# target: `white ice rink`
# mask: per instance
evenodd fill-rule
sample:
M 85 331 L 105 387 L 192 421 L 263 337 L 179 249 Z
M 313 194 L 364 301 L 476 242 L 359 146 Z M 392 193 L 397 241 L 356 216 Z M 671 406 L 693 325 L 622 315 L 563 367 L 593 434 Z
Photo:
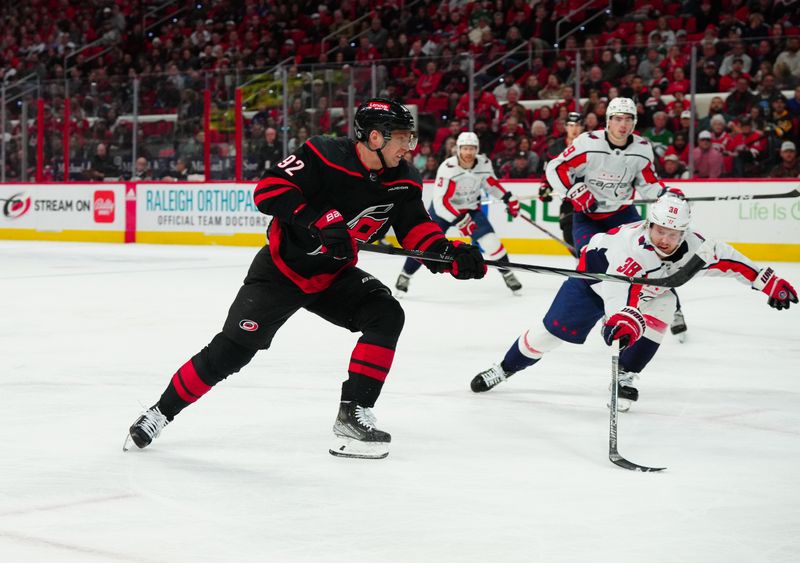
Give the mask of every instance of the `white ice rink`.
M 500 358 L 522 330 L 539 322 L 562 280 L 523 272 L 524 297 L 513 297 L 495 272 L 482 281 L 461 282 L 420 271 L 403 303 L 408 318 L 393 368 L 375 410 L 380 426 L 394 436 L 390 456 L 383 461 L 336 459 L 327 453 L 341 385 L 355 336 L 303 312 L 289 321 L 266 352 L 181 414 L 148 450 L 121 452 L 129 423 L 158 398 L 176 368 L 208 342 L 219 329 L 256 248 L 0 242 L 0 350 L 3 356 L 0 383 L 0 560 L 4 562 L 290 562 L 301 561 L 430 562 L 797 563 L 800 559 L 800 312 L 768 309 L 765 296 L 731 279 L 699 279 L 680 290 L 691 336 L 684 345 L 669 337 L 639 384 L 641 399 L 620 421 L 620 452 L 636 463 L 669 467 L 661 474 L 632 473 L 612 465 L 607 459 L 609 351 L 596 333 L 584 347 L 566 345 L 488 394 L 476 395 L 469 391 L 470 378 Z M 362 254 L 360 266 L 392 285 L 401 265 L 400 258 Z M 775 263 L 778 272 L 800 286 L 800 264 Z M 518 261 L 573 267 L 570 258 L 514 257 Z

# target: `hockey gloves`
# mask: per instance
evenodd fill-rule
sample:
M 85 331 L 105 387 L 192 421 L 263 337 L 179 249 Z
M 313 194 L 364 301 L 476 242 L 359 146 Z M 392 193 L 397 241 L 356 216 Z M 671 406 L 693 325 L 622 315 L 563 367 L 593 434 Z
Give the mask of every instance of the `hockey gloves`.
M 487 267 L 480 251 L 478 247 L 467 244 L 463 244 L 459 241 L 454 241 L 444 240 L 444 246 L 432 250 L 452 259 L 452 262 L 426 262 L 425 265 L 434 273 L 442 273 L 447 272 L 457 279 L 478 279 L 483 278 L 487 271 Z
M 553 199 L 552 194 L 554 190 L 545 180 L 540 186 L 539 190 L 538 199 L 543 202 L 551 202 Z
M 510 192 L 507 192 L 503 195 L 502 200 L 506 205 L 508 214 L 513 217 L 517 217 L 520 212 L 520 203 L 517 197 Z
M 462 236 L 471 237 L 475 231 L 477 227 L 477 225 L 469 213 L 467 213 L 457 222 L 453 225 L 458 229 Z
M 606 343 L 610 346 L 614 340 L 619 340 L 621 350 L 632 345 L 641 337 L 645 330 L 646 324 L 644 317 L 638 308 L 626 306 L 609 318 L 604 325 L 602 331 L 603 337 Z
M 352 237 L 340 212 L 334 209 L 329 210 L 319 215 L 312 211 L 307 207 L 303 207 L 295 213 L 294 222 L 306 226 L 314 237 L 318 239 L 321 245 L 321 252 L 337 260 L 351 261 L 355 259 L 357 250 L 355 239 Z
M 593 208 L 596 202 L 594 195 L 589 190 L 588 186 L 582 182 L 578 182 L 567 191 L 566 195 L 572 204 L 576 212 L 588 212 Z
M 761 270 L 752 284 L 753 288 L 761 291 L 768 295 L 768 305 L 773 308 L 780 310 L 789 308 L 791 303 L 798 303 L 798 297 L 796 291 L 789 282 L 775 275 L 774 271 L 769 266 Z

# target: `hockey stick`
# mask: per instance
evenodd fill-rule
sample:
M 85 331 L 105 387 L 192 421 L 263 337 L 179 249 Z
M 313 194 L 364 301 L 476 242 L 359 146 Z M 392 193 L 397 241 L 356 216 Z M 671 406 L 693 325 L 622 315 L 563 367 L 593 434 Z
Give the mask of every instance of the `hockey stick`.
M 537 224 L 536 222 L 520 213 L 518 216 L 549 237 L 568 249 L 573 256 L 577 256 L 577 253 L 574 247 L 562 239 L 558 237 L 546 229 Z
M 611 462 L 623 468 L 634 471 L 647 472 L 657 472 L 667 468 L 648 467 L 636 464 L 622 457 L 618 450 L 617 436 L 618 432 L 618 395 L 619 373 L 619 362 L 620 350 L 619 339 L 613 342 L 611 362 L 612 371 L 611 396 L 609 405 L 610 415 L 609 438 L 609 458 Z
M 662 287 L 679 287 L 687 282 L 706 265 L 705 261 L 697 255 L 693 255 L 685 266 L 673 274 L 662 278 L 655 278 L 631 277 L 613 274 L 584 272 L 568 269 L 507 262 L 491 261 L 484 261 L 488 266 L 493 268 L 526 271 L 530 272 L 599 281 L 611 281 Z M 375 245 L 359 242 L 358 246 L 361 251 L 408 257 L 420 260 L 449 263 L 453 261 L 452 256 L 442 254 Z
M 785 193 L 775 194 L 750 194 L 732 195 L 710 196 L 686 197 L 684 199 L 689 202 L 708 201 L 728 201 L 751 200 L 769 199 L 792 198 L 800 196 L 800 190 L 795 189 Z M 655 199 L 638 199 L 631 202 L 633 204 L 650 204 L 655 202 Z

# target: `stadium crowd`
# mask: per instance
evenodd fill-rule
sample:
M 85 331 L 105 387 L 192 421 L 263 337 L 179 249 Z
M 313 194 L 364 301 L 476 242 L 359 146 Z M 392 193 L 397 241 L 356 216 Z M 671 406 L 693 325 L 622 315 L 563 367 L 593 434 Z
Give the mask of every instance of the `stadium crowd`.
M 243 149 L 245 178 L 253 178 L 283 157 L 281 97 L 262 94 L 276 87 L 267 71 L 282 63 L 290 76 L 288 105 L 289 152 L 312 134 L 347 135 L 348 87 L 355 87 L 355 101 L 374 92 L 417 106 L 421 142 L 411 159 L 426 179 L 434 176 L 439 163 L 451 153 L 457 134 L 468 127 L 470 68 L 474 68 L 474 126 L 483 152 L 491 156 L 499 175 L 516 179 L 541 175 L 548 148 L 564 136 L 566 114 L 579 110 L 585 130 L 602 129 L 608 101 L 617 96 L 631 97 L 638 105 L 637 131 L 652 142 L 663 177 L 686 178 L 691 159 L 695 177 L 800 177 L 796 148 L 800 138 L 800 2 L 789 0 L 598 1 L 577 11 L 585 1 L 489 0 L 382 0 L 301 1 L 257 0 L 178 0 L 153 13 L 165 0 L 29 0 L 1 6 L 0 79 L 10 94 L 33 81 L 46 104 L 44 157 L 49 178 L 63 179 L 64 130 L 69 131 L 70 178 L 106 179 L 120 177 L 185 179 L 203 171 L 203 90 L 210 90 L 215 109 L 210 178 L 233 178 L 233 135 L 228 124 L 236 86 L 248 89 Z M 6 105 L 5 178 L 17 180 L 23 167 L 35 170 L 36 124 L 21 136 L 20 97 Z M 139 78 L 138 114 L 149 118 L 139 123 L 138 160 L 131 166 L 131 115 L 134 105 L 134 78 Z M 690 107 L 691 47 L 696 47 L 696 92 L 709 98 L 707 111 Z M 563 17 L 579 28 L 555 46 L 557 23 Z M 23 164 L 22 138 L 28 141 L 27 162 Z M 586 22 L 586 18 L 611 6 L 610 12 Z M 64 128 L 64 109 L 68 103 L 70 124 Z M 574 96 L 578 82 L 581 100 Z

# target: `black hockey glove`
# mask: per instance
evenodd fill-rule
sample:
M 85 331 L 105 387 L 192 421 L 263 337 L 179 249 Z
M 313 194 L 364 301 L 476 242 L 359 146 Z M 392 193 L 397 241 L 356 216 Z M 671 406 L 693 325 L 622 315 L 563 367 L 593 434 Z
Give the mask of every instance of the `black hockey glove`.
M 487 271 L 487 267 L 480 251 L 478 247 L 468 244 L 464 244 L 459 241 L 445 241 L 443 248 L 434 250 L 452 258 L 452 262 L 447 263 L 431 262 L 425 263 L 433 273 L 439 273 L 448 272 L 454 277 L 458 279 L 479 279 L 484 277 Z
M 351 235 L 340 212 L 334 209 L 329 210 L 321 214 L 317 214 L 305 207 L 296 213 L 294 222 L 307 227 L 313 236 L 319 240 L 321 245 L 321 252 L 337 260 L 350 261 L 355 259 L 357 250 L 355 240 Z

